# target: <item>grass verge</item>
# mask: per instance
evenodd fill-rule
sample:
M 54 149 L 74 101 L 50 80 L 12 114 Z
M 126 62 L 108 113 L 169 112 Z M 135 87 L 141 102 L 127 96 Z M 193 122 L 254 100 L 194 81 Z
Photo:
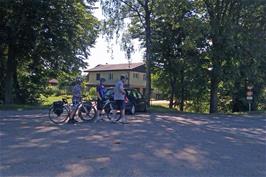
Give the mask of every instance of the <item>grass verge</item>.
M 71 100 L 69 96 L 68 95 L 56 96 L 52 96 L 46 97 L 42 95 L 41 94 L 40 102 L 42 103 L 38 104 L 32 104 L 34 105 L 25 104 L 16 104 L 4 105 L 0 105 L 0 110 L 17 110 L 19 111 L 24 110 L 41 109 L 46 109 L 50 107 L 54 101 L 58 101 L 63 99 L 61 98 L 67 98 L 69 102 Z
M 24 110 L 41 109 L 46 109 L 50 107 L 47 105 L 24 105 L 16 104 L 12 104 L 10 105 L 0 105 L 0 110 L 15 110 L 19 111 Z
M 149 112 L 167 113 L 176 113 L 177 111 L 177 110 L 172 108 L 172 109 L 166 107 L 161 105 L 151 105 L 149 109 L 148 108 Z

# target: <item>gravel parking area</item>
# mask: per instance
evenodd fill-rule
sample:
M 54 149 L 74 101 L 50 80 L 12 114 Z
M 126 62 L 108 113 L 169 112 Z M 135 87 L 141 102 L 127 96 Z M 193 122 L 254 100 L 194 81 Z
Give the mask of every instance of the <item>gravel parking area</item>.
M 129 124 L 114 124 L 107 121 L 96 123 L 85 123 L 81 122 L 75 125 L 55 125 L 48 120 L 47 110 L 30 110 L 26 111 L 0 111 L 0 176 L 26 176 L 39 177 L 52 176 L 61 177 L 70 176 L 74 177 L 81 176 L 158 176 L 217 177 L 266 177 L 266 114 L 237 116 L 229 115 L 208 115 L 173 113 L 156 113 L 138 114 L 134 116 L 128 116 Z

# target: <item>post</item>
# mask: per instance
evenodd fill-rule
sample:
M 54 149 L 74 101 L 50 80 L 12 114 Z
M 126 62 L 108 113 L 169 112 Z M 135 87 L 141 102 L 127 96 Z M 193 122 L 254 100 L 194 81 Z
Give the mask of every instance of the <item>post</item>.
M 246 98 L 248 101 L 249 108 L 249 112 L 251 112 L 251 103 L 253 99 L 253 86 L 252 85 L 248 85 L 247 87 Z

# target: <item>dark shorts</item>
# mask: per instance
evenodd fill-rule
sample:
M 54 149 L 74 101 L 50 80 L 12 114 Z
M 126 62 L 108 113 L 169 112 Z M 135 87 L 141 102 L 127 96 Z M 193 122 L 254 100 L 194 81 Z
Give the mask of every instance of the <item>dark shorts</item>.
M 81 103 L 81 98 L 79 97 L 73 97 L 72 100 L 73 108 L 76 109 L 77 109 L 77 106 L 78 108 L 80 101 Z
M 103 108 L 103 101 L 98 99 L 97 100 L 97 110 L 102 110 Z
M 125 108 L 125 100 L 116 100 L 116 106 L 117 110 L 124 110 Z

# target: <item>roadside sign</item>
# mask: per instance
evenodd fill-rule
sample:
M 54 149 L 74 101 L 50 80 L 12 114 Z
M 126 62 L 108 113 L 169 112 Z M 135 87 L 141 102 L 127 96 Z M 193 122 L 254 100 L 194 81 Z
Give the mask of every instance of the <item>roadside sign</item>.
M 251 110 L 251 103 L 253 99 L 253 86 L 252 85 L 248 85 L 247 87 L 246 98 L 248 101 L 249 109 L 249 113 Z
M 254 86 L 250 85 L 248 87 L 247 85 L 246 99 L 249 100 L 253 100 L 253 87 Z
M 248 91 L 249 90 L 252 90 L 253 88 L 253 86 L 247 86 Z
M 249 100 L 253 100 L 253 97 L 251 96 L 247 96 L 246 99 Z
M 252 96 L 253 94 L 253 92 L 251 91 L 247 91 L 246 95 L 248 96 Z

